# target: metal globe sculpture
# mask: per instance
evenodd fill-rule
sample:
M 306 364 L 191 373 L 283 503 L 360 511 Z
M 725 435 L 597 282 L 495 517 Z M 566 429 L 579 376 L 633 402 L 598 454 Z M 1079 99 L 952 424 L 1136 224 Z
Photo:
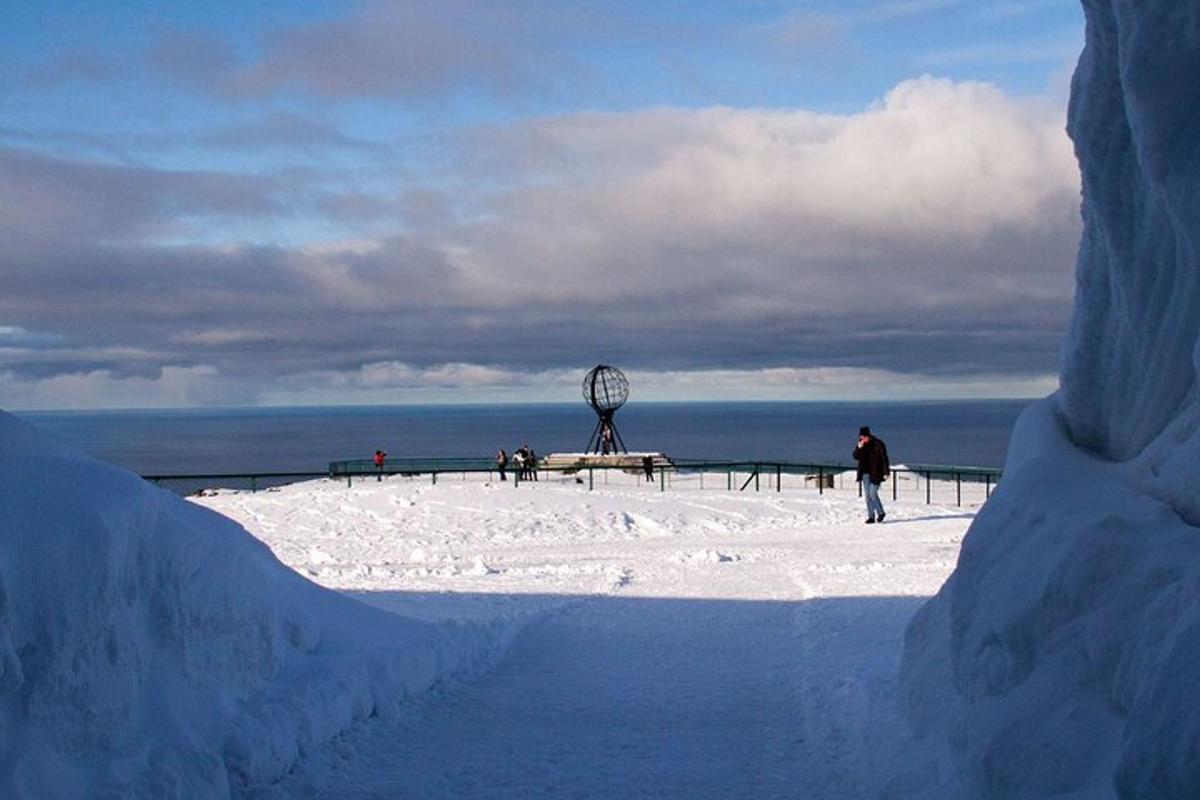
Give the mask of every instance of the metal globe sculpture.
M 607 454 L 611 452 L 627 451 L 613 420 L 615 412 L 627 401 L 629 394 L 629 384 L 624 374 L 617 368 L 603 364 L 599 364 L 587 373 L 583 381 L 582 388 L 583 397 L 599 417 L 585 452 Z

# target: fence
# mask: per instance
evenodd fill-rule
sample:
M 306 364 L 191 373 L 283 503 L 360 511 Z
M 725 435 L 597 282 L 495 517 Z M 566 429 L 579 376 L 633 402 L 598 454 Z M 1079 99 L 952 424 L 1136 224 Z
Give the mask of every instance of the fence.
M 255 491 L 272 488 L 307 480 L 331 477 L 328 472 L 256 472 L 252 473 L 166 474 L 153 474 L 141 475 L 143 479 L 183 495 L 194 494 L 199 491 L 217 487 Z
M 626 463 L 607 465 L 601 461 L 582 466 L 540 464 L 527 478 L 510 467 L 507 483 L 516 489 L 532 481 L 582 486 L 591 491 L 608 485 L 652 491 L 717 490 L 744 492 L 779 492 L 806 489 L 820 494 L 854 492 L 861 495 L 853 464 L 774 461 L 678 459 L 655 466 L 649 474 Z M 499 478 L 495 462 L 488 458 L 409 458 L 389 460 L 380 468 L 370 459 L 331 461 L 327 472 L 267 472 L 238 474 L 148 475 L 142 477 L 184 494 L 215 486 L 255 491 L 297 481 L 324 478 L 346 481 L 348 487 L 361 480 L 382 481 L 386 476 L 429 480 L 434 484 L 455 476 L 465 482 L 469 476 L 486 476 L 490 482 Z M 940 465 L 909 465 L 895 468 L 880 492 L 894 499 L 920 497 L 927 503 L 959 504 L 985 501 L 1003 474 L 999 469 Z

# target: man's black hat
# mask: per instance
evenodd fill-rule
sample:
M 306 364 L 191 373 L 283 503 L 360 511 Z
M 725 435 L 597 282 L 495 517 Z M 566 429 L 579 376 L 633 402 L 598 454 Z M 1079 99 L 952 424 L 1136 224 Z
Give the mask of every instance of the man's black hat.
M 859 436 L 872 436 L 871 431 L 868 426 L 864 426 L 859 428 Z

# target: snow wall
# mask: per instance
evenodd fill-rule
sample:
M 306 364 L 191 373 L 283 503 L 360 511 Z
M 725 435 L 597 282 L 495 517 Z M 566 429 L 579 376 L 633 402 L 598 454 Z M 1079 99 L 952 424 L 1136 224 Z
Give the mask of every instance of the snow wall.
M 894 780 L 894 796 L 1018 798 L 1200 798 L 1200 525 L 1200 409 L 1196 383 L 1200 305 L 1200 5 L 1191 0 L 1085 0 L 1086 44 L 1074 76 L 1068 126 L 1082 171 L 1084 231 L 1079 252 L 1074 316 L 1063 350 L 1061 390 L 1027 410 L 1014 430 L 1004 480 L 967 534 L 954 575 L 909 626 L 902 670 L 903 698 L 918 743 L 912 772 Z
M 234 522 L 57 443 L 9 415 L 0 413 L 0 797 L 220 797 L 271 784 L 305 752 L 372 714 L 384 713 L 453 675 L 473 673 L 502 648 L 501 631 L 461 624 L 437 626 L 382 612 L 312 584 L 277 561 L 270 551 Z

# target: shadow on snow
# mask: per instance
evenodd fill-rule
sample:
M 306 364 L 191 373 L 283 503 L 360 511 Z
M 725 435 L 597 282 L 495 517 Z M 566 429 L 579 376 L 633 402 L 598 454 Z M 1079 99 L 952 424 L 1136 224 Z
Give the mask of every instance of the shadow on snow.
M 926 597 L 821 598 L 802 602 L 585 596 L 364 592 L 350 594 L 370 604 L 412 617 L 493 620 L 500 646 L 490 667 L 472 679 L 446 686 L 408 705 L 398 719 L 372 719 L 306 760 L 281 786 L 287 793 L 334 797 L 527 797 L 531 796 L 696 798 L 765 797 L 850 798 L 878 794 L 892 770 L 902 729 L 896 709 L 896 680 L 904 629 Z

